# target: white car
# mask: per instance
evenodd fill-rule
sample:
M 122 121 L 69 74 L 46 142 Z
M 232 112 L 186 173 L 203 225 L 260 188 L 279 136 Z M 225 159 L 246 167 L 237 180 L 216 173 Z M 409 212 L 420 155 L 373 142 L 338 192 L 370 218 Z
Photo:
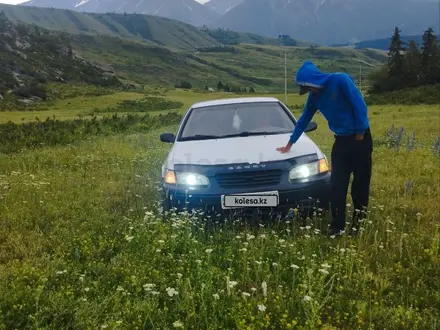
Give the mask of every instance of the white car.
M 276 98 L 266 97 L 246 97 L 200 102 L 191 106 L 184 116 L 176 136 L 172 133 L 163 133 L 160 137 L 161 141 L 173 144 L 171 149 L 162 167 L 163 210 L 199 210 L 221 212 L 228 210 L 258 208 L 263 210 L 284 211 L 294 208 L 309 210 L 316 208 L 328 209 L 330 190 L 330 173 L 326 157 L 317 146 L 306 134 L 302 135 L 289 152 L 283 154 L 275 149 L 285 145 L 294 129 L 297 120 L 286 106 Z M 317 127 L 316 123 L 311 122 L 305 132 L 314 131 Z

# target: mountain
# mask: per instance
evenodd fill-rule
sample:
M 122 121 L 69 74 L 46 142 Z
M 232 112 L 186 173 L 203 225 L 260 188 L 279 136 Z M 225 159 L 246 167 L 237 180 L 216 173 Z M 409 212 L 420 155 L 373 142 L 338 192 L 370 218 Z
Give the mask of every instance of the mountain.
M 174 19 L 191 24 L 195 26 L 200 26 L 208 24 L 220 17 L 215 11 L 193 0 L 32 0 L 21 4 L 21 6 L 49 7 L 74 10 L 82 12 L 97 13 L 133 13 L 153 15 Z
M 17 6 L 0 4 L 0 11 L 3 11 L 8 19 L 14 23 L 20 23 L 33 24 L 46 29 L 55 30 L 76 34 L 81 33 L 96 35 L 108 35 L 139 40 L 153 45 L 166 46 L 177 49 L 194 50 L 200 48 L 210 47 L 220 45 L 217 41 L 206 33 L 195 27 L 186 23 L 166 18 L 148 15 L 132 14 L 108 14 L 102 13 L 98 14 L 88 13 L 83 13 L 69 10 L 22 6 Z
M 279 39 L 266 37 L 249 33 L 219 29 L 197 28 L 189 24 L 166 18 L 149 15 L 134 14 L 92 13 L 82 13 L 77 11 L 24 6 L 16 6 L 0 4 L 0 11 L 4 12 L 8 19 L 15 23 L 33 24 L 46 29 L 62 31 L 74 34 L 82 33 L 96 35 L 109 35 L 146 42 L 152 45 L 163 46 L 181 50 L 195 50 L 203 48 L 242 43 L 266 45 L 279 45 Z M 309 45 L 306 43 L 289 39 L 289 45 Z
M 422 34 L 425 29 L 430 26 L 437 27 L 439 11 L 437 1 L 421 0 L 298 0 L 294 1 L 288 0 L 245 0 L 224 14 L 215 25 L 216 26 L 238 31 L 245 31 L 268 36 L 276 36 L 280 34 L 287 34 L 300 39 L 327 45 L 389 37 L 394 27 L 398 26 L 407 34 Z
M 204 5 L 210 8 L 219 14 L 222 15 L 229 11 L 244 1 L 242 0 L 211 0 L 207 2 Z
M 9 98 L 13 95 L 19 98 L 21 103 L 28 104 L 46 99 L 47 95 L 45 84 L 50 83 L 85 83 L 100 86 L 122 86 L 122 82 L 116 77 L 113 71 L 107 67 L 84 58 L 72 49 L 71 45 L 65 37 L 59 34 L 54 34 L 36 27 L 21 25 L 15 25 L 7 19 L 4 13 L 0 12 L 0 100 L 4 99 L 2 94 Z M 0 110 L 4 109 L 1 103 Z

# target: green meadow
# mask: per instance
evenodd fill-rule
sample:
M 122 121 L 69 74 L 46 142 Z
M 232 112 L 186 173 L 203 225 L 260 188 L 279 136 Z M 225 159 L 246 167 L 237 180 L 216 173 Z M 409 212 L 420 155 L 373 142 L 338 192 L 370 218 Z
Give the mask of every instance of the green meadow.
M 160 168 L 170 146 L 159 141 L 159 133 L 176 130 L 181 116 L 192 103 L 213 98 L 254 96 L 165 89 L 60 98 L 30 111 L 0 112 L 0 134 L 4 142 L 0 158 L 0 329 L 380 329 L 440 329 L 440 202 L 440 156 L 433 147 L 440 136 L 437 105 L 373 105 L 369 109 L 374 145 L 374 156 L 371 201 L 368 217 L 358 230 L 358 235 L 331 239 L 325 236 L 330 217 L 319 209 L 304 223 L 298 219 L 273 221 L 260 219 L 257 226 L 250 225 L 250 219 L 225 219 L 207 226 L 208 221 L 203 214 L 160 214 L 158 208 Z M 321 114 L 316 114 L 318 129 L 308 134 L 329 157 L 334 138 Z M 296 116 L 300 115 L 305 98 L 289 93 L 287 103 Z M 148 96 L 157 98 L 142 111 Z M 284 94 L 263 94 L 276 97 L 284 102 Z

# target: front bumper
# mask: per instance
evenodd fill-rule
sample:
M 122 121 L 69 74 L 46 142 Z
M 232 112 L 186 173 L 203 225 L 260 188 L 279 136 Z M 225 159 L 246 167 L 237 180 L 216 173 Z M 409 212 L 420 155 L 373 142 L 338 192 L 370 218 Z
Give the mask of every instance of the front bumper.
M 258 207 L 259 210 L 281 212 L 285 212 L 292 208 L 296 208 L 299 210 L 310 210 L 314 208 L 328 209 L 330 199 L 331 189 L 330 178 L 331 174 L 328 172 L 311 181 L 294 184 L 286 183 L 268 187 L 255 187 L 251 189 L 231 190 L 222 190 L 212 191 L 178 189 L 169 185 L 163 184 L 163 196 L 165 209 L 175 209 L 178 211 L 183 211 L 200 210 L 206 212 L 212 211 L 218 213 L 223 213 L 229 211 L 222 208 L 222 195 L 235 194 L 247 194 L 270 191 L 277 191 L 279 195 L 279 202 L 277 207 Z M 253 207 L 245 207 L 242 209 L 256 209 Z M 232 209 L 234 212 L 238 209 Z

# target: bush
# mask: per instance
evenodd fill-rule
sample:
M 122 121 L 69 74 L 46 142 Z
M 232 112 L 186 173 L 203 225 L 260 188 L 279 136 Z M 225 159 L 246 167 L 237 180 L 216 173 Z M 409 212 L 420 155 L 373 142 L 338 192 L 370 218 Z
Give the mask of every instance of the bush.
M 186 81 L 183 81 L 175 85 L 176 88 L 185 89 L 192 89 L 192 87 L 191 83 Z
M 35 86 L 24 87 L 20 87 L 13 90 L 12 91 L 13 94 L 20 97 L 29 98 L 33 96 L 35 96 L 41 98 L 42 100 L 46 100 L 47 98 L 47 93 L 44 87 L 37 85 L 33 85 Z
M 23 149 L 34 148 L 39 148 L 45 146 L 66 145 L 85 138 L 89 136 L 117 134 L 129 131 L 145 132 L 151 129 L 180 123 L 181 115 L 174 113 L 168 113 L 168 114 L 151 117 L 147 114 L 142 116 L 136 115 L 119 116 L 115 115 L 98 119 L 94 117 L 91 119 L 80 119 L 65 121 L 56 120 L 55 118 L 48 118 L 44 121 L 37 120 L 32 122 L 21 124 L 10 122 L 4 124 L 0 124 L 0 139 L 2 142 L 0 146 L 0 153 L 9 154 L 17 152 Z
M 397 91 L 381 93 L 373 93 L 368 95 L 365 99 L 368 105 L 398 104 L 405 104 L 409 105 L 422 104 L 440 104 L 440 84 L 435 85 L 421 86 L 419 87 L 406 89 Z

